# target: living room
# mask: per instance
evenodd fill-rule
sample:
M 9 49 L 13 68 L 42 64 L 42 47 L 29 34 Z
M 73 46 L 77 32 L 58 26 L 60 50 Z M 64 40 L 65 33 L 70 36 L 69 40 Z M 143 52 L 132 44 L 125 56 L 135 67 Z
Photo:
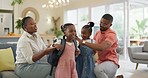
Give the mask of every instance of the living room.
M 35 0 L 18 0 L 18 1 L 22 1 L 22 2 L 12 5 L 11 6 L 12 0 L 0 0 L 0 22 L 1 20 L 0 27 L 0 43 L 16 43 L 23 31 L 21 28 L 16 28 L 17 24 L 16 21 L 26 16 L 30 16 L 34 18 L 37 24 L 38 29 L 38 33 L 41 34 L 44 40 L 47 45 L 51 43 L 53 39 L 60 36 L 56 34 L 54 29 L 58 29 L 57 31 L 59 30 L 61 25 L 67 22 L 71 22 L 76 25 L 76 28 L 78 36 L 80 36 L 80 30 L 83 25 L 87 24 L 88 21 L 93 21 L 95 24 L 92 37 L 92 39 L 95 33 L 98 28 L 100 19 L 103 14 L 108 13 L 112 14 L 115 19 L 113 23 L 113 27 L 112 28 L 117 32 L 119 44 L 119 63 L 121 59 L 122 60 L 128 60 L 132 65 L 134 64 L 129 61 L 128 51 L 128 47 L 133 46 L 140 46 L 144 44 L 142 43 L 148 39 L 148 31 L 147 33 L 148 25 L 148 21 L 147 23 L 148 15 L 148 5 L 147 7 L 148 1 L 146 0 L 95 0 L 69 0 L 69 3 L 63 5 L 58 7 L 53 7 L 47 6 L 49 2 L 49 0 L 43 0 L 39 1 Z M 146 22 L 142 25 L 142 26 L 137 23 L 143 22 L 142 21 Z M 129 77 L 129 73 L 127 77 L 125 75 L 125 78 L 136 78 L 134 77 Z M 147 69 L 144 64 L 143 68 L 137 70 Z M 121 74 L 124 73 L 119 71 L 118 74 Z M 142 78 L 147 78 L 145 77 L 139 77 Z M 137 27 L 140 26 L 141 28 Z M 144 72 L 148 73 L 147 71 Z M 17 1 L 15 0 L 12 1 Z

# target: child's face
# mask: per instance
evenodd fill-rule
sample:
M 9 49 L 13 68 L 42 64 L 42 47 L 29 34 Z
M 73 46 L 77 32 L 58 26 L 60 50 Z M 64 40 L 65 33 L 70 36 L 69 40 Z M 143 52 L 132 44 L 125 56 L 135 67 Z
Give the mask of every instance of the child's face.
M 68 27 L 64 32 L 65 36 L 66 34 L 67 40 L 71 41 L 75 39 L 76 35 L 76 30 L 74 25 L 72 25 L 68 26 Z
M 89 31 L 90 30 L 88 30 L 84 28 L 81 30 L 81 35 L 83 40 L 89 39 L 90 35 L 91 35 Z

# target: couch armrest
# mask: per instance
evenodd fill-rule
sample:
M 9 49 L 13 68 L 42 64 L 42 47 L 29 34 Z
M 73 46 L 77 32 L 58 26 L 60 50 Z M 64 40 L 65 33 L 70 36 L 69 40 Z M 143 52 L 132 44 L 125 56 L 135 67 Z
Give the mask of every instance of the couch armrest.
M 128 47 L 128 53 L 131 61 L 133 62 L 134 58 L 133 60 L 133 54 L 136 52 L 142 52 L 143 48 L 143 46 L 130 46 L 132 47 Z
M 128 47 L 128 51 L 133 52 L 142 52 L 143 50 L 143 46 L 130 46 L 132 47 Z
M 17 76 L 14 71 L 3 71 L 1 72 L 0 73 L 1 73 L 1 77 L 4 78 L 21 78 Z

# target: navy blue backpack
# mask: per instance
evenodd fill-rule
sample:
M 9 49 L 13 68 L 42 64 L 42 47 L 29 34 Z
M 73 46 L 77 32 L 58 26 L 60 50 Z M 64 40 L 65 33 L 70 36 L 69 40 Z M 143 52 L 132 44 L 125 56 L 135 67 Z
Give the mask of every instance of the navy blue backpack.
M 56 49 L 51 53 L 49 55 L 48 59 L 48 63 L 51 64 L 52 68 L 51 66 L 50 77 L 52 75 L 53 67 L 56 67 L 58 64 L 58 62 L 60 58 L 63 53 L 65 48 L 66 40 L 64 37 L 62 40 L 61 38 L 61 44 L 63 47 L 63 49 L 62 50 L 58 50 Z M 77 46 L 77 43 L 75 39 L 74 42 L 73 40 L 76 50 L 75 51 L 79 50 L 78 49 Z

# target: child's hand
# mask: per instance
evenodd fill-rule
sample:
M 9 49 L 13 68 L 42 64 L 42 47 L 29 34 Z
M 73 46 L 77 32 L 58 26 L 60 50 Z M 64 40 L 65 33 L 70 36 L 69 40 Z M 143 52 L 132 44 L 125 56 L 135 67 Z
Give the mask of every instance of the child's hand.
M 76 56 L 77 58 L 80 53 L 80 50 L 78 49 L 75 54 L 76 54 Z

